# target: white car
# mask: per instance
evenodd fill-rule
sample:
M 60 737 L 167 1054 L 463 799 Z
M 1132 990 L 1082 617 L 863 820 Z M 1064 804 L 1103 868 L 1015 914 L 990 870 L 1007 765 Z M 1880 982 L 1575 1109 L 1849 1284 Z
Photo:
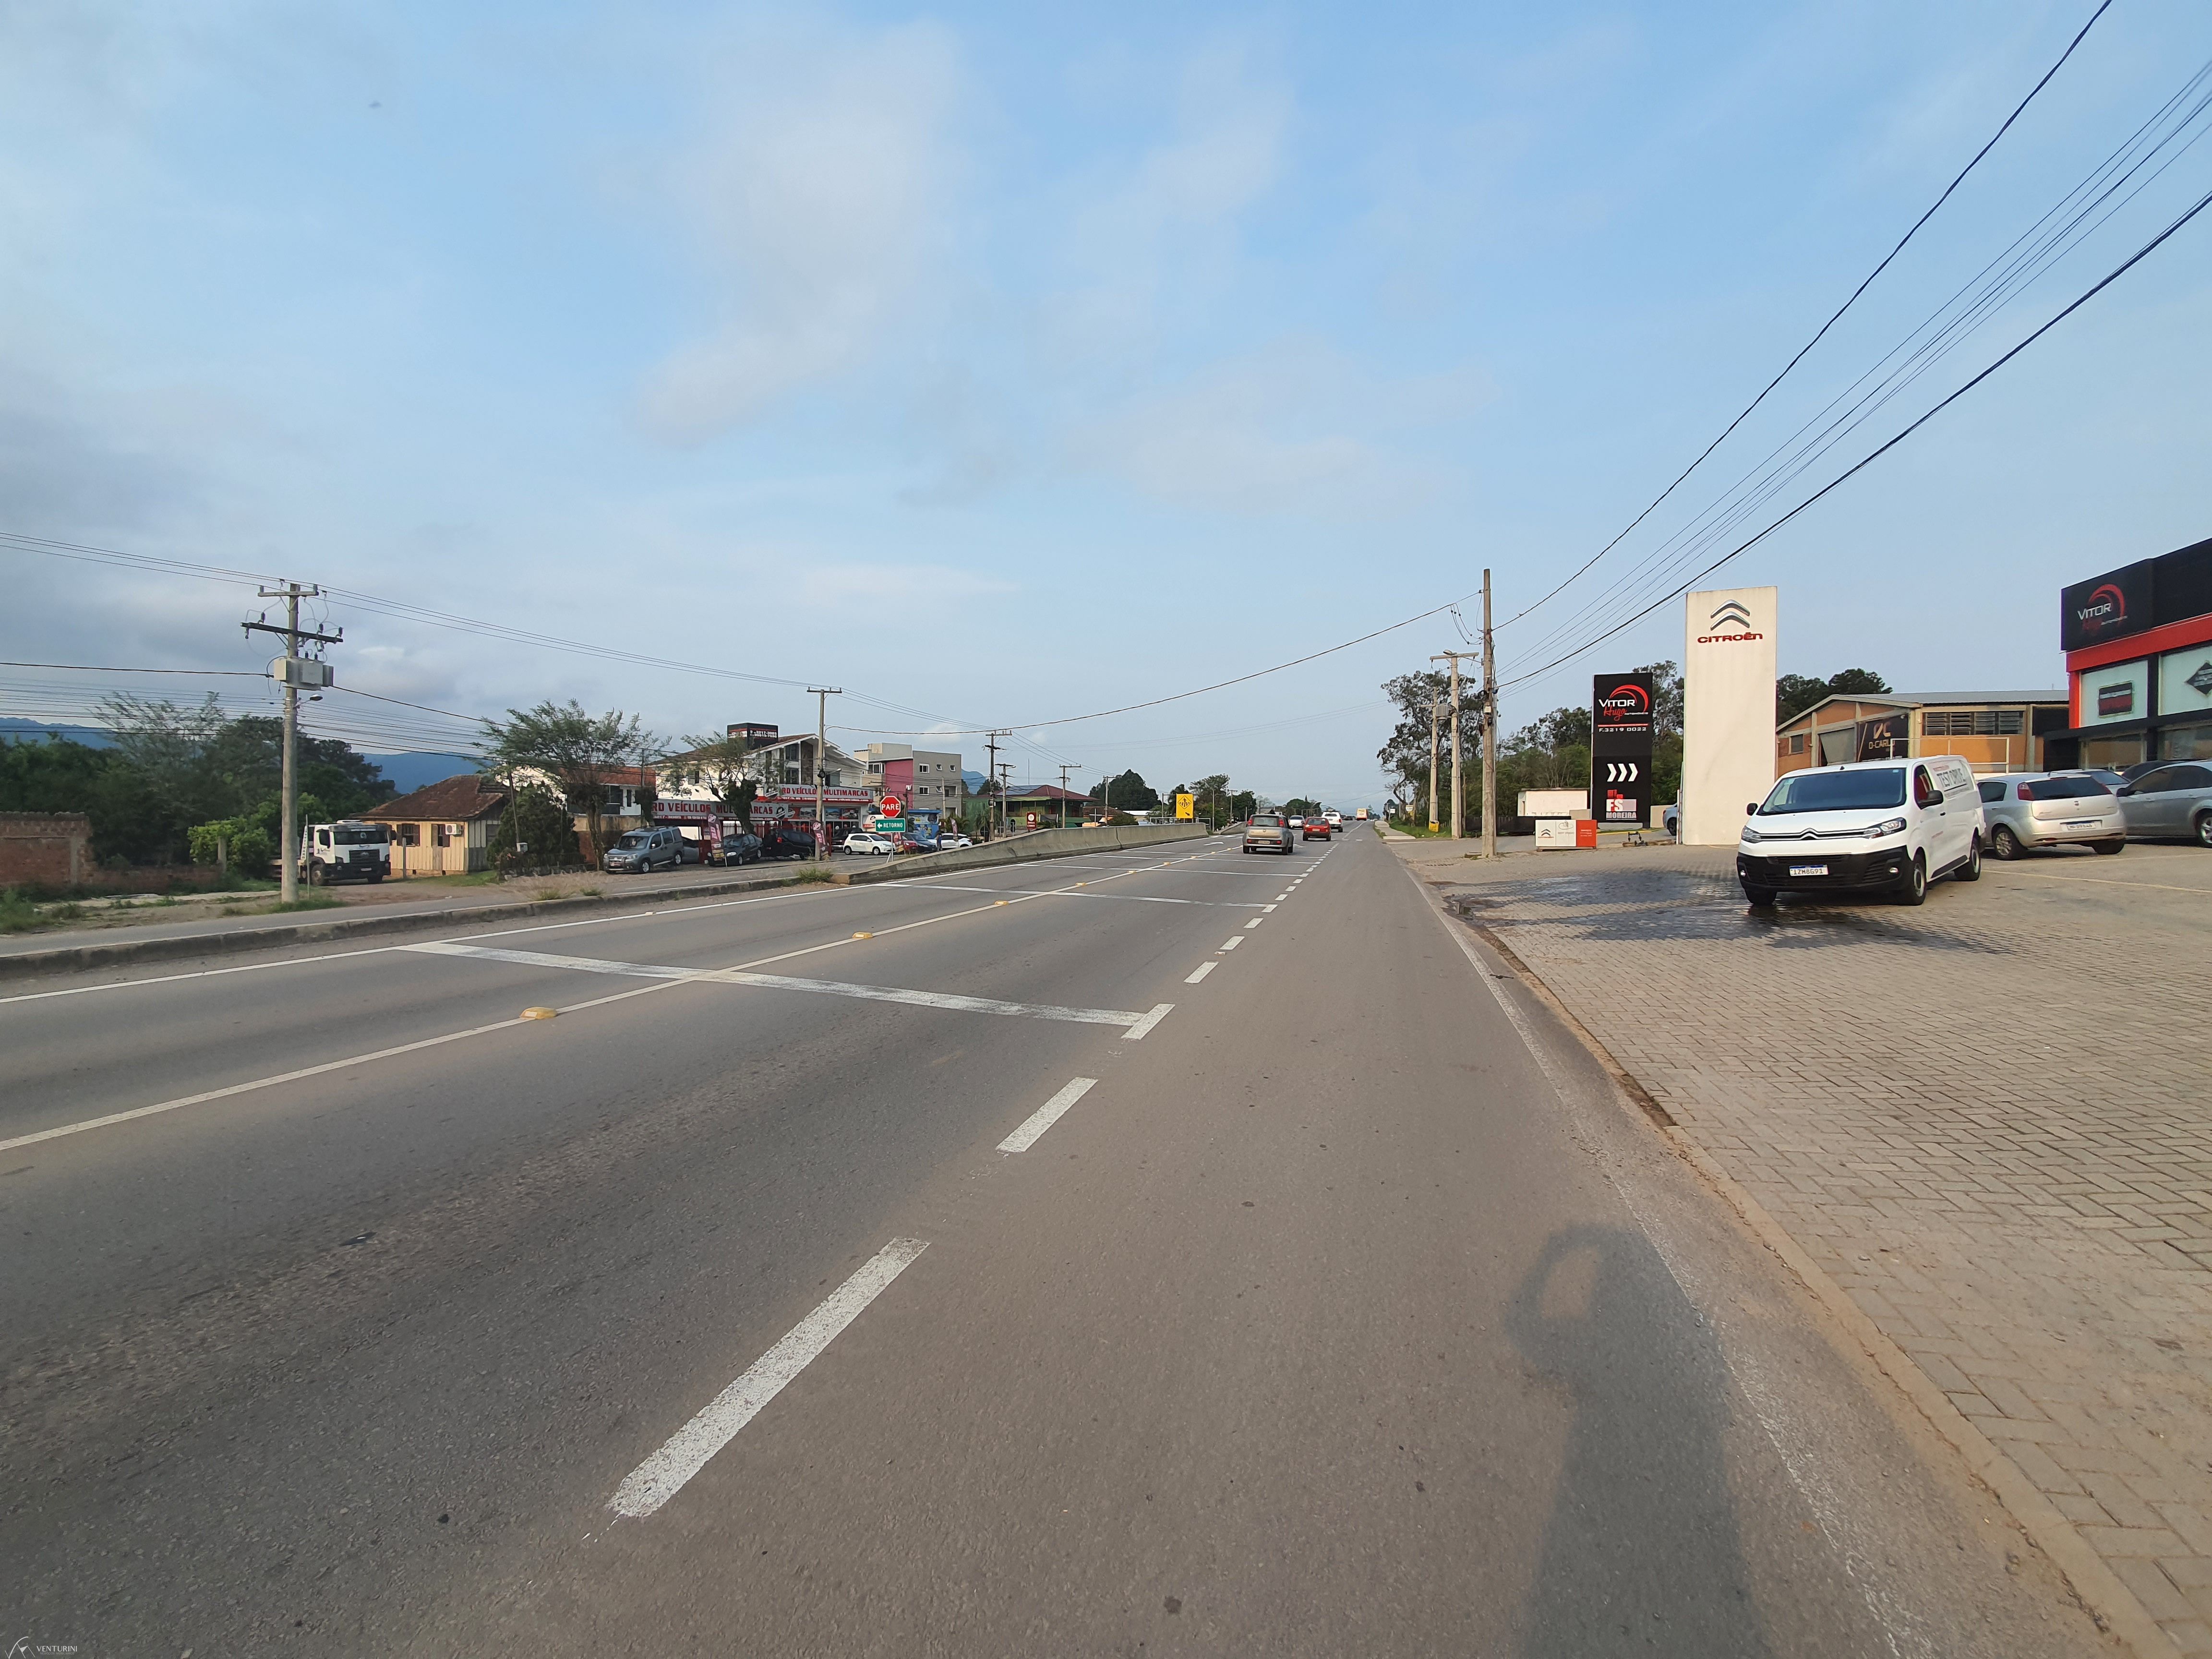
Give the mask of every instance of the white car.
M 1921 904 L 1930 883 L 1948 874 L 1969 882 L 1980 876 L 1984 839 L 1982 803 L 1970 766 L 1956 756 L 1864 762 L 1790 771 L 1778 781 L 1764 802 L 1748 804 L 1735 864 L 1746 898 L 1753 907 L 1771 907 L 1779 892 L 1888 891 L 1902 904 Z
M 895 851 L 895 844 L 889 836 L 870 831 L 857 831 L 848 835 L 842 843 L 842 850 L 847 854 L 890 856 Z
M 970 838 L 963 834 L 949 833 L 939 838 L 936 845 L 939 851 L 963 849 L 972 848 L 974 843 Z
M 1332 810 L 1324 814 L 1333 830 L 1340 830 L 1344 822 L 1343 814 L 1339 811 Z

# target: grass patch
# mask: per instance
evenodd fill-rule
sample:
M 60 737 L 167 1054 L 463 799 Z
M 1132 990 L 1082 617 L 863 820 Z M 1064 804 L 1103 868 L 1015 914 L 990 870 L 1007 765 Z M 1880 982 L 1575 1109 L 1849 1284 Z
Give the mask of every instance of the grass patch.
M 45 921 L 34 905 L 17 890 L 9 889 L 0 892 L 0 933 L 15 933 L 33 931 L 46 924 Z
M 601 896 L 604 890 L 598 885 L 580 886 L 577 890 L 581 896 Z
M 834 884 L 834 872 L 818 864 L 810 864 L 799 872 L 795 878 L 799 884 Z

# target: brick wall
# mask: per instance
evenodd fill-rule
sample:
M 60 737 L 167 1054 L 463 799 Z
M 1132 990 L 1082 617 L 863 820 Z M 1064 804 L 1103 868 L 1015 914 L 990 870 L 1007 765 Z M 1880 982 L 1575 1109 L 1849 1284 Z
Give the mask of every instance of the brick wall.
M 0 812 L 0 887 L 36 884 L 52 887 L 77 886 L 92 866 L 88 846 L 89 823 L 85 814 Z

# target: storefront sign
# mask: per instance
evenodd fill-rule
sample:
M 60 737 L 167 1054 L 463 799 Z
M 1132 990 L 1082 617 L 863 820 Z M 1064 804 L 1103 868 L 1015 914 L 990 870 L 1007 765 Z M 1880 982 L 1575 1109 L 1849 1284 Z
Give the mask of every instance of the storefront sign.
M 2061 646 L 2066 651 L 2080 650 L 2145 630 L 2154 624 L 2153 561 L 2147 560 L 2063 589 Z
M 1595 676 L 1592 707 L 1592 782 L 1589 802 L 1598 823 L 1610 826 L 1644 827 L 1650 820 L 1654 724 L 1654 678 L 1645 672 Z
M 2079 672 L 2079 718 L 2082 726 L 2140 719 L 2149 714 L 2150 662 L 2141 659 Z

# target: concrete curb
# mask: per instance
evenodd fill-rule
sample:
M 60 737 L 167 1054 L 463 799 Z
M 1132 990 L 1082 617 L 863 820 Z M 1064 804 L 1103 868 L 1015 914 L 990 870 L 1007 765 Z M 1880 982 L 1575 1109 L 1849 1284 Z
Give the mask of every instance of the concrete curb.
M 2142 1659 L 2180 1659 L 2180 1651 L 2136 1596 L 2009 1457 L 1977 1427 L 1748 1191 L 1691 1139 L 1530 968 L 1488 927 L 1454 911 L 1452 915 L 1486 945 L 1561 1022 L 1613 1080 L 1621 1105 L 1647 1123 L 1734 1208 L 1753 1235 L 1785 1264 L 1880 1370 L 1895 1384 L 2063 1575 L 2097 1624 Z
M 657 902 L 670 906 L 700 898 L 797 887 L 865 885 L 1137 846 L 1195 838 L 1207 831 L 1177 828 L 1173 833 L 1157 833 L 1124 843 L 1127 830 L 1117 830 L 1115 844 L 1024 846 L 1027 836 L 944 854 L 921 854 L 887 861 L 884 866 L 834 872 L 826 882 L 799 872 L 760 874 L 675 888 L 632 889 L 620 893 L 504 903 L 459 905 L 398 915 L 319 915 L 310 921 L 192 935 L 117 940 L 0 956 L 0 980 L 101 969 L 424 930 L 433 931 L 519 919 L 569 916 Z M 1082 835 L 1082 831 L 1039 831 L 1038 836 Z M 948 866 L 938 859 L 961 860 Z

